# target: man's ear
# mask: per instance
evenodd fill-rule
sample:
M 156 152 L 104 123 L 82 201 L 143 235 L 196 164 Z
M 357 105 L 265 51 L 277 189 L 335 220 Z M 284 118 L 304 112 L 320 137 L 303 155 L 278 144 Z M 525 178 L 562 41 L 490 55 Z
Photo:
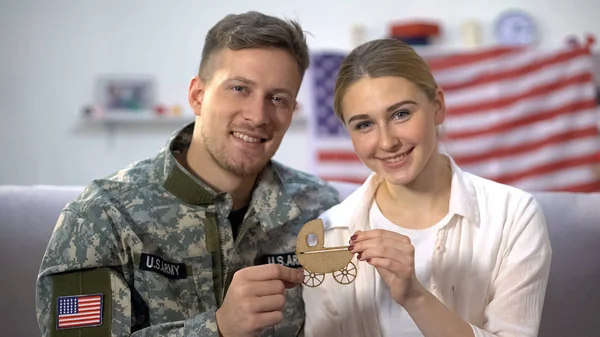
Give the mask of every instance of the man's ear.
M 205 91 L 205 84 L 198 76 L 194 76 L 191 80 L 189 85 L 188 94 L 188 100 L 191 108 L 196 116 L 200 116 L 203 99 Z
M 436 93 L 434 101 L 435 114 L 434 118 L 435 124 L 436 126 L 440 125 L 444 122 L 446 115 L 446 108 L 445 103 L 444 94 L 441 88 L 436 89 Z

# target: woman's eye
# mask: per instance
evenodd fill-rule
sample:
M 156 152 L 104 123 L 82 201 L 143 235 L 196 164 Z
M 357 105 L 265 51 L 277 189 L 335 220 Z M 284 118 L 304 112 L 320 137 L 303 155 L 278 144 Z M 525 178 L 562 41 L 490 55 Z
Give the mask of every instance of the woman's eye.
M 393 118 L 398 119 L 404 119 L 410 115 L 410 112 L 406 110 L 402 110 L 395 113 L 394 112 Z
M 360 122 L 355 125 L 355 129 L 358 130 L 363 129 L 369 126 L 370 126 L 370 122 Z

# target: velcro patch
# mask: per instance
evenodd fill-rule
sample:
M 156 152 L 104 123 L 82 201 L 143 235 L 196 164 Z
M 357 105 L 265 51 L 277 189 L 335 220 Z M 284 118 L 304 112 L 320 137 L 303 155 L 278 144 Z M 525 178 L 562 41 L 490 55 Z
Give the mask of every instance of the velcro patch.
M 102 325 L 103 315 L 103 294 L 90 294 L 88 295 L 62 296 L 57 297 L 57 330 L 62 330 L 66 329 L 90 327 L 98 326 Z
M 142 253 L 140 257 L 139 268 L 140 270 L 144 270 L 156 272 L 168 278 L 177 279 L 185 279 L 187 276 L 187 267 L 185 263 L 175 263 L 166 261 L 159 257 L 158 256 L 145 253 Z
M 299 262 L 295 253 L 283 253 L 281 254 L 265 255 L 260 258 L 260 264 L 279 264 L 287 267 L 294 268 L 300 268 L 302 267 Z

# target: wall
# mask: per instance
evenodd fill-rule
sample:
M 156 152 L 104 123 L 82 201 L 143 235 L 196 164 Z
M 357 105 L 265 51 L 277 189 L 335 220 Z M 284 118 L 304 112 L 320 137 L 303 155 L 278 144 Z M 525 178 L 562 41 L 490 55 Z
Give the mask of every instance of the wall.
M 597 23 L 600 3 L 590 0 L 487 1 L 469 0 L 441 1 L 404 1 L 382 0 L 360 1 L 339 0 L 321 1 L 246 1 L 232 0 L 222 3 L 195 0 L 170 2 L 156 0 L 116 1 L 67 1 L 0 0 L 0 184 L 84 184 L 93 178 L 105 175 L 132 161 L 154 155 L 176 126 L 153 127 L 148 130 L 132 128 L 118 130 L 111 142 L 102 128 L 81 128 L 79 121 L 82 106 L 92 101 L 95 78 L 101 74 L 141 73 L 156 76 L 160 101 L 185 105 L 188 81 L 196 71 L 205 33 L 218 20 L 226 14 L 254 10 L 298 19 L 309 33 L 309 44 L 312 49 L 349 49 L 351 40 L 350 28 L 353 23 L 361 23 L 367 26 L 367 39 L 384 36 L 389 21 L 417 17 L 441 19 L 445 33 L 439 44 L 446 48 L 460 48 L 460 25 L 465 19 L 476 18 L 484 23 L 483 39 L 486 46 L 493 43 L 493 22 L 503 9 L 521 8 L 531 13 L 538 22 L 543 47 L 562 46 L 567 35 L 591 32 L 600 38 L 600 27 Z M 306 131 L 301 128 L 293 128 L 286 137 L 276 158 L 296 168 L 310 170 Z M 303 86 L 301 100 L 307 101 L 307 87 Z

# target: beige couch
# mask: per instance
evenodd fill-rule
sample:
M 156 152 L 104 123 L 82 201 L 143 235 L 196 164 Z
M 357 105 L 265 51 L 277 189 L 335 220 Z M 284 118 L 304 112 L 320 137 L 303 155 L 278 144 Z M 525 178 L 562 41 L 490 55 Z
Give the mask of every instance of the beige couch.
M 547 217 L 553 249 L 553 260 L 541 328 L 539 336 L 574 337 L 585 337 L 600 336 L 600 194 L 537 193 L 536 197 L 542 206 Z M 0 186 L 0 336 L 39 336 L 35 314 L 35 283 L 40 261 L 61 208 L 81 191 L 81 187 L 29 186 Z M 356 187 L 348 184 L 335 184 L 343 194 L 346 195 Z

